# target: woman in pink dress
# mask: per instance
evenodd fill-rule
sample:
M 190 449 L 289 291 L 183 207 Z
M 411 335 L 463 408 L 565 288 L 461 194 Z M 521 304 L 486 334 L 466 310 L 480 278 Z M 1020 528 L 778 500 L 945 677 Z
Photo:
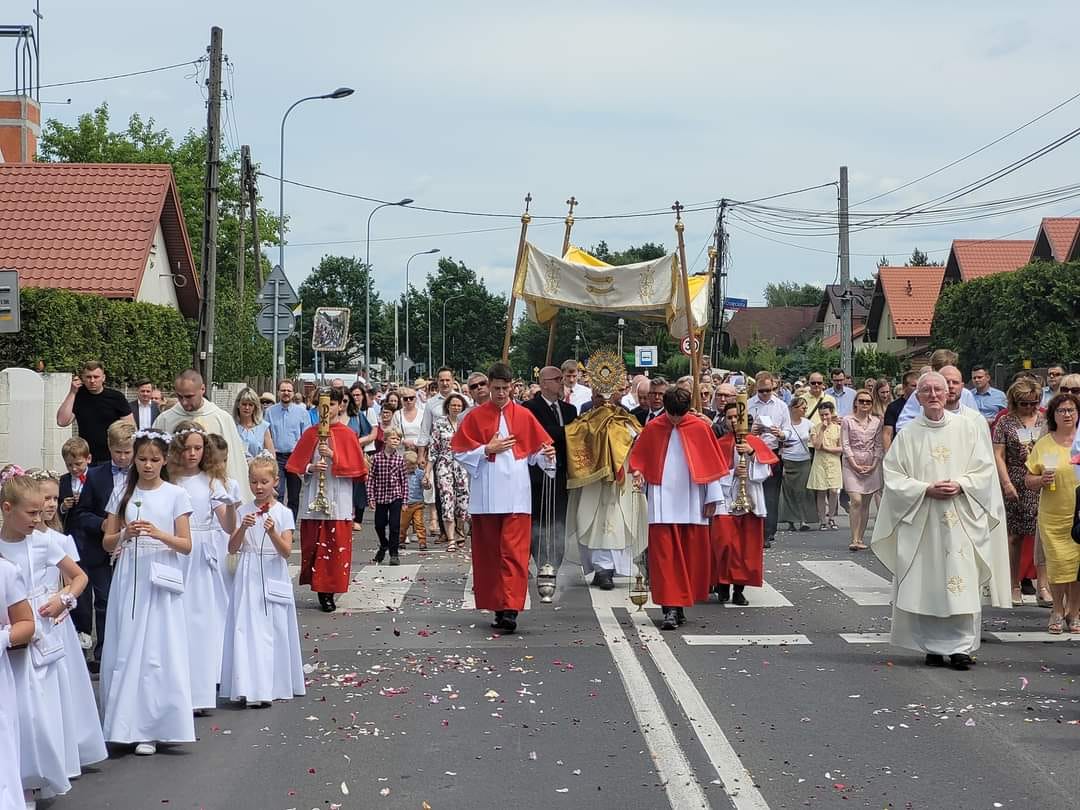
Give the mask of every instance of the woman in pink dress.
M 855 551 L 867 549 L 863 539 L 868 520 L 870 505 L 874 495 L 883 489 L 882 462 L 884 454 L 881 434 L 883 422 L 882 418 L 873 414 L 873 394 L 865 389 L 856 392 L 854 412 L 841 419 L 842 472 L 843 486 L 850 499 L 849 514 L 852 539 L 849 549 Z

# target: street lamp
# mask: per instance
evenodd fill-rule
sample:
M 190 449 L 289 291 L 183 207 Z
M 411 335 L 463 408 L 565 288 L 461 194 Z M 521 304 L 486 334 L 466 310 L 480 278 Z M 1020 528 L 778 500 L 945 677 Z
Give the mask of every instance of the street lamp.
M 421 255 L 438 254 L 441 250 L 437 248 L 433 248 L 428 250 L 415 253 L 407 259 L 405 279 L 405 355 L 411 359 L 410 350 L 409 307 L 409 265 L 414 257 Z M 430 342 L 430 331 L 429 333 L 429 344 Z M 430 375 L 430 368 L 428 372 Z
M 445 366 L 446 362 L 445 328 L 446 324 L 446 306 L 451 301 L 458 298 L 464 297 L 464 294 L 459 294 L 448 297 L 444 300 L 443 307 L 442 330 L 442 365 Z
M 353 88 L 339 87 L 329 93 L 305 97 L 296 101 L 288 107 L 282 118 L 280 132 L 279 189 L 279 266 L 284 273 L 285 269 L 285 262 L 284 253 L 285 249 L 284 226 L 284 196 L 285 176 L 284 165 L 285 145 L 284 141 L 286 121 L 291 111 L 301 103 L 312 100 L 339 99 L 347 97 L 354 93 Z M 275 340 L 274 352 L 275 366 L 273 370 L 273 377 L 276 385 L 279 372 L 277 361 L 278 347 Z M 260 261 L 258 256 L 255 261 Z
M 407 206 L 415 201 L 411 198 L 404 198 L 396 202 L 381 203 L 373 208 L 367 219 L 365 262 L 368 277 L 365 292 L 365 357 L 369 380 L 371 376 L 371 362 L 372 348 L 370 332 L 370 291 L 372 284 L 372 270 L 370 260 L 370 239 L 371 221 L 374 214 L 382 208 L 390 206 Z

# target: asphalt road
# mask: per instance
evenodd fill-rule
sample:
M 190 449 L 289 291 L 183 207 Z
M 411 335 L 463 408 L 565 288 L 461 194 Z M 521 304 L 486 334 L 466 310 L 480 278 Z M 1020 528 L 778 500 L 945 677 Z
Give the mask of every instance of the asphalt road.
M 1079 790 L 1080 708 L 1076 682 L 1078 639 L 1009 635 L 1044 631 L 1048 611 L 1033 606 L 984 614 L 984 643 L 971 672 L 924 668 L 920 657 L 882 643 L 889 626 L 885 571 L 868 552 L 850 553 L 844 532 L 783 533 L 767 555 L 765 592 L 749 592 L 750 608 L 700 604 L 677 632 L 659 633 L 657 609 L 634 611 L 624 586 L 607 594 L 565 577 L 556 605 L 535 605 L 522 614 L 518 635 L 500 637 L 467 602 L 468 556 L 435 551 L 420 555 L 409 546 L 398 568 L 371 566 L 370 528 L 354 548 L 354 586 L 336 615 L 321 614 L 307 589 L 297 590 L 309 694 L 267 709 L 222 708 L 197 722 L 198 743 L 161 749 L 157 757 L 136 758 L 125 749 L 75 782 L 70 795 L 38 806 L 56 808 L 233 808 L 259 810 L 379 808 L 696 808 L 876 807 L 881 808 L 1074 807 Z

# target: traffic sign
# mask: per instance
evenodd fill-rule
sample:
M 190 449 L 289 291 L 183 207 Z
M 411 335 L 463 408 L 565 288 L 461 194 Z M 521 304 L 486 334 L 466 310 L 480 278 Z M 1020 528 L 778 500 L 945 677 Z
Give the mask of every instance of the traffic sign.
M 635 361 L 634 366 L 641 368 L 655 368 L 658 364 L 658 355 L 657 348 L 654 344 L 653 346 L 635 346 L 634 357 Z
M 256 297 L 256 303 L 263 306 L 274 305 L 276 292 L 276 303 L 289 305 L 291 308 L 300 302 L 299 297 L 292 287 L 280 266 L 275 266 Z
M 264 306 L 257 317 L 257 327 L 261 335 L 265 338 L 272 341 L 275 335 L 275 319 L 276 321 L 276 333 L 279 341 L 284 341 L 292 334 L 295 324 L 295 318 L 289 305 L 278 304 L 276 312 L 273 306 Z
M 748 309 L 748 300 L 743 298 L 738 298 L 724 297 L 724 309 Z
M 693 346 L 691 350 L 690 336 L 685 336 L 680 343 L 680 349 L 683 354 L 687 356 L 691 356 L 691 351 L 697 352 L 700 348 L 700 340 L 696 337 L 693 338 Z

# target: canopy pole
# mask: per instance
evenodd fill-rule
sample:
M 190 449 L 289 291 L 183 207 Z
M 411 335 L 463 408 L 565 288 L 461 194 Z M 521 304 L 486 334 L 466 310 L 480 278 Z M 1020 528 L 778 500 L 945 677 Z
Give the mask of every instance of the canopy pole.
M 573 212 L 578 202 L 573 195 L 566 201 L 569 207 L 568 214 L 564 221 L 565 227 L 563 244 L 560 258 L 564 258 L 570 246 L 570 239 L 574 221 Z M 545 365 L 549 367 L 552 363 L 558 315 L 558 311 L 549 322 L 549 332 L 547 344 Z
M 516 304 L 516 296 L 515 291 L 521 271 L 521 265 L 524 257 L 527 231 L 531 218 L 529 207 L 532 201 L 531 192 L 525 196 L 525 210 L 521 216 L 521 228 L 515 268 L 514 280 L 510 291 L 504 340 L 501 356 L 501 361 L 506 364 L 509 359 L 509 351 L 513 326 L 514 312 Z
M 693 327 L 692 310 L 689 286 L 684 235 L 685 226 L 681 218 L 681 212 L 685 207 L 678 200 L 671 206 L 676 215 L 675 229 L 677 236 L 686 322 L 686 326 L 690 349 L 690 369 L 693 377 L 692 400 L 692 408 L 700 412 L 701 408 L 700 376 L 698 354 L 694 347 L 695 335 Z

